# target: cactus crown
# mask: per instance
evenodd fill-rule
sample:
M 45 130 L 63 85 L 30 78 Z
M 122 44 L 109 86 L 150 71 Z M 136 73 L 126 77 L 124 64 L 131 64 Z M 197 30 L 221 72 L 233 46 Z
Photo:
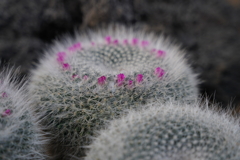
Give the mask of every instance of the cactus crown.
M 0 136 L 0 159 L 8 160 L 17 159 L 22 160 L 33 159 L 43 159 L 43 155 L 42 150 L 39 144 L 44 142 L 40 138 L 40 133 L 36 125 L 35 120 L 31 117 L 29 109 L 30 102 L 23 88 L 24 84 L 20 86 L 22 83 L 16 85 L 16 77 L 10 75 L 14 73 L 10 70 L 0 73 Z
M 117 118 L 124 114 L 126 109 L 131 108 L 135 108 L 136 104 L 143 104 L 158 100 L 165 102 L 171 99 L 175 100 L 191 102 L 196 101 L 198 91 L 196 86 L 197 82 L 195 75 L 185 61 L 183 52 L 175 45 L 161 37 L 155 37 L 151 34 L 147 35 L 132 29 L 127 29 L 118 25 L 115 29 L 109 28 L 104 31 L 92 32 L 87 35 L 77 34 L 75 40 L 69 38 L 64 42 L 57 42 L 51 52 L 47 52 L 45 57 L 37 69 L 38 70 L 34 70 L 29 89 L 32 95 L 36 105 L 35 110 L 44 117 L 42 124 L 49 127 L 51 131 L 55 135 L 58 142 L 63 143 L 58 146 L 67 146 L 67 149 L 58 150 L 53 152 L 62 152 L 64 150 L 68 153 L 71 151 L 73 155 L 77 155 L 81 151 L 77 150 L 75 146 L 83 146 L 89 144 L 90 141 L 89 136 L 93 136 L 93 131 L 100 128 L 106 120 Z
M 68 39 L 63 43 L 58 41 L 52 49 L 53 52 L 47 52 L 46 57 L 42 61 L 41 66 L 35 71 L 33 71 L 34 77 L 38 78 L 43 75 L 54 76 L 65 77 L 65 81 L 67 81 L 74 80 L 95 89 L 94 91 L 98 93 L 107 92 L 111 91 L 112 94 L 117 94 L 115 91 L 131 87 L 136 88 L 139 86 L 160 88 L 151 98 L 160 98 L 164 96 L 156 96 L 156 93 L 162 92 L 167 94 L 171 94 L 170 98 L 182 101 L 197 99 L 196 98 L 198 92 L 196 86 L 198 82 L 195 77 L 190 68 L 186 63 L 184 57 L 184 52 L 178 47 L 162 37 L 156 37 L 151 34 L 147 35 L 121 26 L 118 26 L 114 29 L 110 27 L 105 31 L 101 31 L 89 34 L 90 35 L 76 35 L 76 39 Z M 161 100 L 169 99 L 169 97 L 165 97 Z M 174 93 L 177 89 L 180 93 Z M 175 87 L 170 85 L 174 83 Z
M 191 104 L 193 105 L 165 103 L 167 104 L 154 103 L 144 106 L 142 111 L 137 112 L 133 111 L 128 115 L 121 118 L 121 119 L 112 121 L 108 129 L 100 131 L 100 135 L 90 146 L 90 151 L 87 155 L 86 160 L 157 160 L 161 159 L 176 160 L 227 160 L 225 159 L 234 160 L 239 159 L 240 139 L 239 133 L 240 129 L 237 122 L 233 119 L 224 114 L 215 113 L 206 108 L 207 104 L 198 108 L 200 104 Z

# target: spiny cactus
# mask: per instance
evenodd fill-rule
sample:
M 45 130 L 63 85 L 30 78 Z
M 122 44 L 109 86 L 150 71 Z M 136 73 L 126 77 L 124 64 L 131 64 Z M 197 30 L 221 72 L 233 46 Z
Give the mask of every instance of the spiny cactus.
M 48 127 L 56 137 L 52 144 L 55 153 L 59 153 L 77 155 L 82 154 L 78 146 L 84 146 L 90 143 L 89 136 L 93 135 L 93 131 L 101 127 L 106 119 L 107 120 L 120 117 L 126 108 L 133 108 L 137 104 L 144 104 L 158 99 L 163 103 L 171 99 L 173 100 L 191 102 L 196 100 L 198 91 L 196 86 L 197 82 L 196 77 L 186 63 L 184 57 L 184 52 L 180 50 L 178 46 L 174 45 L 169 41 L 164 39 L 162 36 L 156 37 L 152 34 L 147 35 L 140 31 L 136 31 L 119 26 L 115 26 L 105 30 L 76 35 L 76 39 L 68 39 L 63 42 L 57 42 L 50 52 L 48 51 L 38 68 L 32 72 L 33 75 L 29 89 L 35 101 L 36 107 L 36 112 L 42 114 L 43 120 L 43 124 Z
M 226 114 L 214 112 L 208 109 L 207 103 L 201 106 L 200 109 L 198 103 L 189 105 L 185 104 L 177 104 L 167 103 L 165 104 L 157 103 L 145 105 L 143 111 L 133 111 L 120 119 L 112 121 L 109 128 L 105 130 L 99 131 L 100 134 L 90 146 L 90 150 L 85 160 L 240 160 L 240 128 L 238 122 Z
M 13 73 L 10 69 L 5 72 L 1 72 L 0 75 L 0 160 L 17 160 L 40 159 L 44 159 L 43 150 L 41 146 L 45 141 L 39 136 L 41 136 L 40 132 L 37 127 L 37 123 L 34 118 L 30 114 L 30 102 L 27 96 L 26 97 L 26 92 L 24 88 L 24 83 L 22 87 L 20 86 L 22 83 L 17 84 L 15 75 L 12 76 Z

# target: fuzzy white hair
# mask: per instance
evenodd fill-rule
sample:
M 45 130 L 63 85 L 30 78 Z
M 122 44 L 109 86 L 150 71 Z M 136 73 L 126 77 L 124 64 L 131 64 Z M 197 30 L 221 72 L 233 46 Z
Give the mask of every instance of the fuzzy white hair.
M 124 116 L 120 119 L 112 121 L 107 129 L 99 131 L 99 136 L 94 138 L 94 142 L 89 146 L 90 150 L 87 154 L 86 160 L 152 160 L 236 160 L 240 158 L 240 133 L 239 120 L 235 119 L 225 112 L 211 110 L 218 107 L 209 106 L 207 101 L 202 104 L 198 102 L 194 104 L 176 104 L 169 102 L 165 104 L 159 103 L 155 103 L 142 106 L 142 110 L 138 111 L 132 111 L 126 116 Z
M 18 69 L 14 70 L 13 68 L 10 69 L 6 69 L 0 73 L 0 135 L 0 159 L 8 160 L 17 159 L 21 160 L 36 159 L 45 159 L 46 157 L 44 154 L 43 146 L 46 142 L 39 128 L 37 118 L 32 116 L 31 103 L 26 90 L 26 82 L 24 82 L 24 78 L 21 82 L 17 77 Z

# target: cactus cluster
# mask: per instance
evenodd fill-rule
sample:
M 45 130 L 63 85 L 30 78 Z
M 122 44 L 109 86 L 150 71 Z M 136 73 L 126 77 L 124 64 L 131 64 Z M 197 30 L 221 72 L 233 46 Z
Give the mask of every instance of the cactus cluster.
M 105 121 L 121 117 L 125 112 L 126 109 L 137 109 L 136 105 L 150 103 L 158 100 L 162 103 L 169 101 L 176 101 L 188 103 L 194 102 L 197 98 L 198 93 L 196 75 L 192 73 L 191 69 L 186 63 L 184 56 L 184 51 L 161 36 L 157 37 L 152 34 L 145 34 L 132 28 L 128 29 L 121 26 L 115 26 L 104 30 L 96 31 L 85 34 L 76 35 L 75 39 L 68 38 L 64 41 L 56 43 L 41 61 L 37 69 L 33 71 L 29 90 L 35 105 L 35 112 L 41 115 L 42 125 L 46 126 L 53 135 L 55 135 L 51 144 L 53 153 L 62 153 L 61 157 L 68 154 L 76 156 L 83 156 L 83 148 L 79 147 L 88 145 L 91 141 L 89 137 L 94 135 L 94 130 L 100 129 L 105 123 Z
M 50 50 L 46 51 L 45 56 L 40 62 L 39 66 L 33 71 L 29 82 L 17 84 L 15 76 L 11 70 L 0 73 L 0 159 L 9 160 L 46 159 L 44 158 L 59 159 L 114 160 L 220 160 L 240 160 L 240 131 L 239 122 L 224 112 L 210 110 L 207 102 L 202 104 L 198 103 L 198 93 L 196 76 L 186 62 L 185 52 L 178 46 L 162 36 L 156 36 L 150 33 L 144 33 L 133 28 L 127 28 L 117 25 L 109 28 L 82 34 L 76 34 L 76 38 L 67 38 L 63 41 L 57 41 Z M 48 150 L 48 158 L 43 150 L 43 144 Z
M 112 121 L 108 129 L 100 131 L 100 134 L 90 146 L 91 149 L 84 160 L 239 160 L 240 156 L 240 133 L 239 123 L 225 113 L 214 112 L 208 109 L 207 103 L 200 105 L 197 103 L 189 105 L 185 104 L 161 103 L 147 104 L 143 110 L 137 112 L 135 111 L 130 112 L 128 116 L 124 116 L 120 119 Z
M 17 160 L 40 159 L 44 159 L 43 150 L 40 145 L 45 142 L 41 137 L 40 130 L 38 129 L 36 119 L 33 118 L 30 109 L 30 103 L 29 99 L 26 94 L 26 90 L 24 88 L 24 83 L 22 87 L 20 82 L 17 86 L 17 80 L 15 76 L 11 70 L 0 72 L 0 160 Z

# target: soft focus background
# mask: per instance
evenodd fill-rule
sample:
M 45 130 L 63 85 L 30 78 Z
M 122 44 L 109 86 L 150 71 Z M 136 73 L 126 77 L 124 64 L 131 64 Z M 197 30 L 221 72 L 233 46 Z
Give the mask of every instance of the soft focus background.
M 178 43 L 182 44 L 182 47 L 188 51 L 189 61 L 203 82 L 200 84 L 201 94 L 207 96 L 216 102 L 222 104 L 223 109 L 228 107 L 231 102 L 236 112 L 240 114 L 240 0 L 19 0 L 0 0 L 0 48 L 1 68 L 6 65 L 21 67 L 21 75 L 28 75 L 30 69 L 35 67 L 44 50 L 48 48 L 54 40 L 66 34 L 73 34 L 74 30 L 83 30 L 114 22 L 130 25 L 142 25 L 146 31 L 153 31 L 158 34 L 163 33 L 170 36 Z

